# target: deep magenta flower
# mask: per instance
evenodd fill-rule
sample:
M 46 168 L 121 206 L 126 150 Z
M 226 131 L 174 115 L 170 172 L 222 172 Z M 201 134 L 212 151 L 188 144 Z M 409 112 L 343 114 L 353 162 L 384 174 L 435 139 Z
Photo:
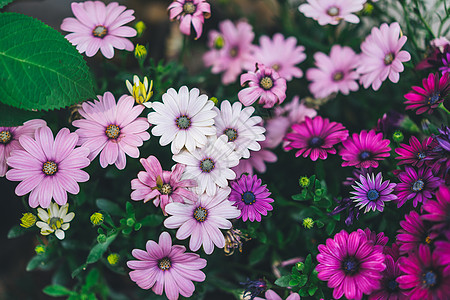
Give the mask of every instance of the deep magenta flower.
M 378 167 L 378 161 L 390 156 L 390 148 L 389 146 L 390 140 L 384 139 L 382 133 L 376 134 L 374 130 L 367 131 L 363 129 L 360 134 L 354 134 L 346 140 L 342 142 L 343 146 L 339 153 L 344 161 L 341 166 L 353 166 L 357 168 L 367 168 L 371 166 L 375 168 Z
M 448 73 L 445 74 L 440 78 L 438 73 L 434 74 L 430 73 L 427 78 L 422 81 L 423 88 L 418 86 L 413 86 L 411 91 L 403 96 L 407 99 L 404 104 L 408 104 L 405 109 L 416 110 L 416 114 L 421 114 L 427 112 L 430 114 L 443 102 L 448 98 L 450 90 L 450 78 Z
M 390 201 L 397 199 L 397 196 L 393 192 L 396 185 L 395 183 L 390 183 L 389 179 L 388 181 L 383 181 L 382 174 L 380 171 L 375 178 L 375 173 L 367 174 L 367 176 L 360 175 L 360 182 L 356 181 L 356 185 L 351 186 L 356 190 L 349 193 L 354 194 L 351 198 L 355 202 L 357 202 L 356 206 L 360 209 L 364 208 L 364 213 L 370 212 L 370 210 L 383 212 L 384 208 L 384 203 Z
M 338 299 L 345 295 L 349 299 L 361 299 L 364 294 L 369 294 L 373 291 L 379 288 L 382 276 L 382 272 L 386 267 L 384 262 L 385 256 L 382 252 L 382 248 L 374 245 L 372 241 L 368 241 L 366 235 L 356 231 L 349 234 L 344 230 L 336 234 L 333 239 L 328 238 L 325 245 L 318 245 L 319 252 L 317 259 L 319 263 L 316 268 L 318 272 L 318 278 L 328 282 L 328 287 L 333 288 L 333 298 Z
M 132 250 L 132 256 L 138 260 L 131 260 L 127 262 L 127 266 L 132 270 L 129 274 L 132 281 L 136 282 L 139 287 L 143 289 L 152 289 L 156 294 L 160 295 L 164 292 L 169 300 L 174 300 L 178 299 L 180 294 L 185 297 L 189 297 L 193 294 L 195 287 L 192 281 L 201 282 L 205 280 L 206 275 L 200 270 L 206 266 L 207 261 L 194 253 L 186 253 L 186 247 L 179 245 L 172 245 L 170 234 L 166 232 L 162 232 L 157 243 L 152 240 L 147 241 L 145 250 L 136 249 Z
M 404 274 L 400 269 L 397 261 L 391 255 L 386 255 L 385 261 L 386 267 L 382 274 L 382 278 L 380 282 L 380 289 L 376 290 L 369 295 L 369 300 L 407 300 L 408 298 L 404 290 L 401 289 L 397 280 L 398 277 Z
M 423 219 L 434 223 L 433 229 L 438 230 L 450 230 L 450 190 L 448 186 L 441 185 L 436 193 L 436 197 L 437 201 L 433 200 L 429 201 L 422 206 L 425 212 L 422 216 Z
M 239 217 L 245 222 L 248 220 L 261 222 L 261 215 L 267 216 L 267 211 L 272 211 L 273 207 L 269 204 L 275 200 L 269 198 L 271 194 L 266 185 L 262 185 L 261 179 L 258 179 L 256 175 L 242 175 L 237 181 L 231 182 L 231 191 L 229 199 L 241 212 Z
M 431 160 L 431 157 L 429 157 L 430 147 L 429 147 L 432 141 L 431 137 L 424 139 L 422 143 L 414 136 L 411 136 L 409 140 L 409 145 L 404 143 L 400 144 L 400 147 L 395 149 L 395 151 L 399 156 L 395 158 L 399 160 L 398 165 L 407 164 L 414 166 L 421 167 L 426 160 Z
M 427 165 L 431 167 L 433 171 L 433 173 L 444 178 L 446 177 L 449 172 L 450 168 L 450 129 L 448 126 L 442 125 L 442 127 L 438 129 L 439 134 L 434 136 L 434 138 L 430 145 L 432 149 L 429 154 L 432 160 L 427 161 Z
M 77 182 L 85 182 L 89 180 L 89 174 L 80 169 L 87 167 L 91 161 L 88 159 L 89 149 L 85 147 L 76 147 L 78 136 L 76 133 L 72 133 L 66 128 L 61 129 L 54 139 L 51 129 L 46 126 L 37 128 L 34 139 L 27 135 L 23 135 L 19 138 L 19 142 L 23 150 L 13 150 L 7 162 L 11 168 L 6 174 L 7 179 L 13 181 L 21 181 L 15 191 L 18 196 L 22 196 L 30 192 L 29 201 L 29 205 L 33 208 L 40 206 L 43 208 L 49 208 L 52 198 L 60 205 L 65 205 L 67 202 L 67 192 L 74 194 L 78 194 L 80 190 Z
M 295 155 L 297 157 L 301 155 L 306 158 L 306 157 L 310 156 L 311 160 L 315 161 L 319 158 L 322 159 L 326 159 L 328 153 L 333 154 L 337 152 L 333 146 L 348 137 L 348 131 L 341 123 L 333 122 L 326 118 L 324 120 L 321 116 L 317 116 L 311 119 L 308 115 L 303 123 L 291 125 L 294 132 L 286 134 L 285 140 L 289 143 L 284 148 L 285 150 L 300 149 Z
M 384 232 L 379 232 L 378 234 L 374 231 L 372 231 L 368 228 L 367 228 L 363 230 L 361 229 L 356 230 L 361 233 L 366 235 L 368 241 L 371 241 L 375 246 L 379 246 L 380 248 L 384 250 L 385 247 L 389 240 L 390 239 L 386 236 L 385 236 Z
M 419 245 L 432 245 L 439 234 L 431 230 L 431 226 L 423 221 L 420 215 L 415 211 L 411 211 L 409 215 L 405 215 L 405 220 L 401 221 L 399 225 L 403 228 L 398 231 L 397 239 L 399 246 L 399 250 L 401 254 L 406 254 L 418 250 Z
M 180 30 L 183 34 L 187 35 L 191 35 L 191 27 L 193 27 L 196 33 L 195 39 L 197 39 L 201 36 L 203 27 L 204 19 L 208 19 L 211 15 L 210 4 L 204 0 L 176 0 L 171 3 L 168 8 L 171 20 L 175 20 L 175 19 L 180 21 Z

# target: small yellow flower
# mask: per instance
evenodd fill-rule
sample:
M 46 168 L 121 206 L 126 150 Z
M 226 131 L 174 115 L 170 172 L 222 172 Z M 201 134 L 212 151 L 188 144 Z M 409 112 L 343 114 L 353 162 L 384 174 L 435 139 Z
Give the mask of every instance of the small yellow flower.
M 134 25 L 136 26 L 134 26 L 137 32 L 137 37 L 143 36 L 142 35 L 144 31 L 145 31 L 146 27 L 145 23 L 143 21 L 139 21 Z
M 215 38 L 214 43 L 214 48 L 218 49 L 219 50 L 223 48 L 225 44 L 225 41 L 223 36 L 222 35 L 219 35 Z
M 35 249 L 35 253 L 39 255 L 44 254 L 46 250 L 46 247 L 44 245 L 40 244 L 36 246 Z
M 400 131 L 395 131 L 392 137 L 393 137 L 393 140 L 398 143 L 402 142 L 404 140 L 404 136 L 402 132 Z
M 90 220 L 92 224 L 97 226 L 98 225 L 102 224 L 104 220 L 104 217 L 102 213 L 96 212 L 90 216 Z
M 23 213 L 23 215 L 21 219 L 19 220 L 21 221 L 20 226 L 24 227 L 25 228 L 29 228 L 35 225 L 37 219 L 35 215 L 31 213 Z
M 215 97 L 211 97 L 209 100 L 213 101 L 216 106 L 218 103 L 218 99 Z
M 120 256 L 118 253 L 112 253 L 107 256 L 107 260 L 109 264 L 113 266 L 117 264 L 119 262 Z
M 305 176 L 302 176 L 299 180 L 299 182 L 300 186 L 304 188 L 309 186 L 310 182 L 309 178 Z
M 373 11 L 374 7 L 373 5 L 369 3 L 365 3 L 362 11 L 364 15 L 370 15 Z
M 147 55 L 147 48 L 146 50 L 145 46 L 137 44 L 135 48 L 135 57 L 139 60 L 144 60 Z
M 308 229 L 310 229 L 314 226 L 314 222 L 313 219 L 308 217 L 309 218 L 305 218 L 303 221 L 303 226 Z
M 149 101 L 153 94 L 153 80 L 150 81 L 150 88 L 149 85 L 148 79 L 149 78 L 145 77 L 144 78 L 143 84 L 140 80 L 138 76 L 134 75 L 133 80 L 133 86 L 127 79 L 126 84 L 128 90 L 138 104 L 142 104 L 148 108 L 151 108 L 151 103 L 147 101 Z

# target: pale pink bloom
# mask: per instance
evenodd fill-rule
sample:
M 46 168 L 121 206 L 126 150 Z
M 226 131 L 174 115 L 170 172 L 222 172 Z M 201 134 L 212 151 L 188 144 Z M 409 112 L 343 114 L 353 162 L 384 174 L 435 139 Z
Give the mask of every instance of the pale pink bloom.
M 222 84 L 229 84 L 236 81 L 237 78 L 241 73 L 243 69 L 248 70 L 254 66 L 254 61 L 252 53 L 252 42 L 254 38 L 254 33 L 251 25 L 244 21 L 240 21 L 235 25 L 229 20 L 225 20 L 219 24 L 220 32 L 212 31 L 209 34 L 209 43 L 210 50 L 203 55 L 203 60 L 206 67 L 212 67 L 211 72 L 215 74 L 224 72 L 222 76 Z
M 197 202 L 192 204 L 170 203 L 165 207 L 168 214 L 172 215 L 164 221 L 164 226 L 170 229 L 174 229 L 178 228 L 176 235 L 177 239 L 182 240 L 190 237 L 189 247 L 193 251 L 199 250 L 202 245 L 206 254 L 211 254 L 214 249 L 214 245 L 219 248 L 225 247 L 225 239 L 223 234 L 219 229 L 231 229 L 232 223 L 227 219 L 233 219 L 239 216 L 240 212 L 227 198 L 230 193 L 230 187 L 225 189 L 218 189 L 213 197 L 203 194 L 199 197 Z
M 113 95 L 109 92 L 105 92 L 103 96 L 97 95 L 98 99 L 93 102 L 84 102 L 78 112 L 79 112 L 83 119 L 73 121 L 73 126 L 78 127 L 76 132 L 79 136 L 78 144 L 86 147 L 90 149 L 89 159 L 92 160 L 100 153 L 100 165 L 104 168 L 111 164 L 115 164 L 117 168 L 121 170 L 125 168 L 126 164 L 126 155 L 135 158 L 139 158 L 139 152 L 138 147 L 142 146 L 144 141 L 150 139 L 150 135 L 146 130 L 150 127 L 146 118 L 138 117 L 145 107 L 141 105 L 133 106 L 135 102 L 132 96 L 122 95 L 117 102 L 117 104 Z
M 170 15 L 170 20 L 175 20 L 175 19 L 180 21 L 180 30 L 183 34 L 187 35 L 191 35 L 191 26 L 193 27 L 196 33 L 195 39 L 197 39 L 201 36 L 203 27 L 204 19 L 210 17 L 211 10 L 210 9 L 210 4 L 204 0 L 176 0 L 171 3 L 168 8 Z
M 271 290 L 267 290 L 265 293 L 265 298 L 256 297 L 255 300 L 283 300 L 277 293 Z M 300 295 L 297 293 L 292 293 L 284 300 L 300 300 Z
M 308 80 L 313 82 L 308 86 L 315 98 L 324 98 L 334 93 L 340 92 L 345 95 L 348 95 L 350 91 L 357 91 L 359 87 L 357 82 L 358 74 L 355 70 L 358 64 L 358 57 L 354 51 L 349 47 L 342 47 L 338 45 L 334 45 L 331 49 L 329 56 L 321 52 L 314 53 L 315 64 L 317 68 L 308 69 L 306 75 Z
M 46 126 L 46 122 L 44 120 L 36 119 L 34 120 L 30 120 L 26 122 L 21 126 L 15 127 L 0 127 L 0 177 L 5 176 L 8 167 L 6 162 L 12 150 L 24 149 L 20 146 L 19 140 L 20 136 L 25 135 L 33 138 L 36 129 L 43 126 Z
M 289 81 L 294 77 L 299 78 L 303 76 L 302 70 L 295 66 L 306 59 L 306 54 L 304 53 L 305 47 L 301 46 L 297 46 L 297 39 L 294 37 L 288 37 L 286 40 L 280 32 L 274 35 L 272 40 L 267 36 L 261 36 L 259 40 L 260 45 L 254 48 L 254 55 L 255 63 L 260 63 L 270 67 L 276 71 L 277 71 L 280 76 Z M 253 67 L 249 70 L 253 70 L 254 66 Z
M 381 85 L 388 77 L 394 83 L 399 82 L 399 73 L 404 70 L 403 62 L 409 61 L 412 58 L 408 52 L 401 49 L 406 42 L 407 37 L 401 34 L 400 25 L 396 22 L 389 25 L 384 23 L 378 28 L 372 28 L 371 33 L 361 45 L 361 53 L 359 57 L 359 65 L 356 71 L 361 74 L 360 81 L 366 89 L 371 85 L 375 91 L 379 89 Z
M 73 2 L 71 5 L 73 12 L 76 18 L 69 17 L 64 19 L 61 25 L 62 30 L 70 32 L 66 37 L 77 49 L 81 53 L 86 52 L 86 56 L 91 57 L 95 55 L 99 49 L 106 58 L 111 59 L 114 55 L 114 48 L 121 50 L 133 51 L 134 47 L 133 43 L 127 38 L 136 36 L 137 32 L 133 27 L 123 26 L 136 18 L 133 16 L 134 10 L 126 10 L 126 6 L 121 6 L 116 2 L 112 2 L 107 5 L 100 1 L 86 1 L 78 3 Z
M 247 159 L 241 159 L 238 165 L 231 169 L 236 173 L 236 178 L 239 178 L 243 173 L 247 173 L 250 175 L 254 175 L 254 169 L 259 173 L 265 173 L 267 168 L 266 167 L 266 162 L 272 163 L 277 161 L 277 156 L 272 152 L 266 148 L 266 141 L 260 143 L 262 149 L 258 151 L 250 151 L 250 157 Z
M 359 23 L 359 19 L 354 13 L 359 11 L 363 9 L 364 4 L 367 0 L 307 0 L 307 3 L 303 4 L 299 6 L 299 11 L 303 13 L 307 17 L 313 18 L 315 20 L 322 26 L 327 24 L 336 25 L 342 20 L 352 23 Z
M 168 300 L 177 300 L 180 294 L 185 297 L 189 297 L 193 294 L 195 287 L 192 281 L 201 282 L 205 280 L 206 276 L 201 270 L 206 266 L 207 261 L 194 253 L 186 253 L 186 247 L 179 245 L 172 245 L 170 234 L 166 232 L 162 232 L 157 243 L 152 240 L 147 241 L 145 250 L 133 249 L 131 254 L 138 260 L 131 260 L 127 262 L 127 266 L 132 270 L 129 274 L 132 281 L 136 282 L 139 287 L 143 289 L 148 289 L 152 288 L 153 292 L 161 296 L 164 291 Z
M 443 52 L 445 46 L 450 44 L 450 41 L 445 37 L 441 37 L 433 39 L 430 43 L 432 47 L 439 48 L 440 51 Z
M 15 191 L 18 196 L 22 196 L 30 192 L 29 201 L 29 205 L 34 208 L 38 206 L 45 208 L 49 207 L 52 199 L 61 206 L 67 204 L 67 192 L 74 194 L 78 194 L 80 190 L 77 182 L 85 182 L 89 180 L 89 174 L 81 170 L 90 164 L 90 160 L 87 158 L 89 154 L 89 149 L 85 147 L 79 147 L 75 148 L 78 140 L 78 135 L 75 133 L 70 133 L 69 129 L 63 127 L 54 138 L 50 127 L 44 126 L 37 129 L 34 138 L 23 134 L 18 140 L 23 150 L 13 150 L 7 162 L 11 168 L 6 174 L 7 179 L 13 181 L 21 181 L 16 188 Z

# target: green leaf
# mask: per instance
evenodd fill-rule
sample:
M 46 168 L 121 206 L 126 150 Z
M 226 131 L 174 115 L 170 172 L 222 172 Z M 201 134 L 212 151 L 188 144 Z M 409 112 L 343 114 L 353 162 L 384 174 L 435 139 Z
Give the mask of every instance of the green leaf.
M 292 278 L 289 282 L 289 286 L 293 287 L 299 284 L 300 281 L 296 278 Z
M 86 283 L 84 287 L 86 290 L 87 291 L 92 287 L 96 285 L 100 277 L 99 269 L 95 268 L 91 270 L 86 277 Z
M 106 238 L 106 240 L 104 243 L 100 243 L 96 245 L 93 247 L 88 255 L 86 262 L 87 264 L 91 264 L 97 262 L 102 256 L 106 251 L 109 245 L 114 241 L 117 236 L 117 233 Z
M 134 218 L 135 214 L 135 210 L 131 202 L 126 202 L 126 212 L 128 216 L 133 216 Z
M 285 275 L 287 276 L 283 276 L 279 278 L 275 281 L 275 284 L 281 287 L 288 287 L 289 285 L 289 283 L 291 279 L 291 275 Z
M 318 288 L 317 286 L 313 286 L 308 289 L 308 294 L 311 296 L 313 296 L 317 290 Z
M 249 260 L 249 263 L 251 266 L 256 264 L 261 261 L 265 257 L 268 250 L 268 245 L 264 244 L 259 246 L 253 250 L 251 252 Z
M 4 104 L 0 103 L 0 126 L 5 127 L 11 127 L 23 125 L 24 122 L 33 119 L 37 119 L 42 117 L 43 112 L 26 111 L 11 107 Z
M 37 268 L 37 267 L 45 265 L 46 259 L 47 259 L 46 255 L 35 255 L 28 263 L 26 269 L 27 271 L 31 271 Z
M 312 264 L 312 259 L 311 254 L 308 254 L 308 255 L 305 260 L 305 267 L 303 272 L 306 274 L 309 274 L 311 270 Z
M 49 285 L 51 286 L 46 286 L 43 290 L 44 293 L 50 296 L 57 297 L 65 296 L 69 296 L 76 295 L 76 294 L 77 293 L 73 292 L 65 287 L 60 285 Z
M 56 30 L 38 20 L 31 17 L 16 13 L 1 13 L 0 18 L 0 70 L 0 102 L 20 109 L 31 110 L 45 110 L 58 109 L 95 97 L 92 77 L 83 56 Z
M 123 211 L 118 204 L 106 199 L 105 199 L 100 198 L 96 200 L 96 204 L 98 208 L 103 210 L 111 214 L 112 215 L 118 216 L 122 216 L 124 213 Z
M 14 1 L 15 0 L 0 0 L 0 8 L 2 8 L 8 4 Z
M 164 219 L 163 216 L 159 215 L 148 215 L 143 219 L 139 222 L 144 226 L 155 227 L 161 225 L 162 225 Z
M 336 222 L 332 221 L 333 222 L 328 223 L 328 225 L 327 225 L 325 230 L 328 235 L 331 235 L 333 232 L 336 226 Z
M 19 237 L 25 234 L 27 231 L 26 229 L 18 225 L 14 226 L 13 226 L 8 233 L 7 238 L 10 239 Z
M 305 297 L 308 296 L 308 292 L 306 287 L 304 287 L 300 289 L 299 292 L 298 292 L 301 297 Z
M 71 276 L 73 278 L 74 278 L 80 274 L 81 272 L 86 270 L 87 266 L 87 264 L 84 264 L 72 271 Z
M 299 287 L 303 287 L 307 282 L 308 280 L 308 276 L 306 275 L 301 275 L 299 279 L 299 284 L 298 282 Z

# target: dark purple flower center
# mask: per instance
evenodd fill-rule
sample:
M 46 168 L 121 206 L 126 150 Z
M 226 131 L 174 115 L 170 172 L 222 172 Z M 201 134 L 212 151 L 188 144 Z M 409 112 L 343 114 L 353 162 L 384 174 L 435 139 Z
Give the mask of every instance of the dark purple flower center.
M 242 201 L 246 204 L 248 205 L 253 204 L 256 202 L 256 197 L 253 192 L 249 191 L 247 191 L 242 194 Z
M 46 175 L 51 176 L 55 174 L 58 170 L 57 164 L 55 162 L 51 161 L 48 161 L 43 164 L 42 170 Z
M 271 77 L 270 76 L 266 76 L 262 78 L 261 77 L 260 83 L 260 87 L 264 89 L 265 90 L 270 90 L 273 86 L 273 81 Z
M 196 7 L 191 1 L 187 1 L 183 6 L 183 12 L 186 14 L 192 14 L 196 11 Z
M 367 196 L 368 200 L 373 201 L 377 200 L 379 197 L 379 192 L 377 190 L 373 189 L 372 189 L 367 192 Z
M 158 261 L 158 266 L 161 270 L 166 271 L 170 269 L 171 267 L 171 260 L 167 257 L 165 257 L 159 260 Z
M 323 145 L 324 144 L 324 140 L 320 137 L 313 137 L 308 141 L 308 145 L 313 148 L 317 148 Z
M 422 275 L 422 282 L 425 286 L 429 288 L 434 286 L 437 284 L 438 278 L 436 273 L 431 270 L 423 274 Z
M 433 105 L 441 99 L 440 94 L 441 93 L 435 93 L 431 95 L 428 98 L 427 104 L 432 105 Z
M 422 159 L 426 158 L 426 154 L 422 152 L 420 152 L 416 154 L 416 156 L 418 159 Z
M 399 284 L 396 280 L 397 279 L 393 278 L 387 282 L 387 288 L 390 292 L 394 292 L 398 290 Z
M 172 193 L 172 187 L 168 184 L 166 183 L 165 185 L 164 183 L 160 189 L 160 193 L 164 195 L 168 195 Z
M 208 158 L 204 159 L 200 162 L 200 168 L 202 171 L 203 172 L 209 173 L 214 169 L 215 165 L 214 161 L 212 159 Z
M 371 155 L 371 153 L 367 151 L 364 151 L 360 153 L 359 156 L 360 160 L 364 161 L 370 159 Z
M 424 187 L 425 183 L 420 179 L 416 181 L 415 181 L 411 188 L 414 192 L 418 192 L 422 190 Z
M 333 17 L 339 15 L 340 10 L 339 8 L 335 6 L 331 6 L 331 8 L 330 6 L 326 12 L 328 15 Z
M 342 262 L 342 266 L 343 270 L 346 275 L 351 275 L 356 274 L 359 268 L 359 264 L 357 260 L 353 257 L 348 257 Z
M 228 137 L 228 142 L 231 142 L 237 139 L 238 135 L 237 130 L 236 130 L 232 128 L 228 128 L 226 129 L 225 129 L 223 133 Z
M 384 63 L 385 65 L 389 65 L 393 62 L 394 58 L 394 54 L 393 53 L 389 53 L 385 55 L 384 59 Z
M 232 47 L 229 51 L 229 53 L 230 57 L 234 58 L 234 57 L 238 56 L 239 50 L 240 49 L 236 46 L 234 47 Z
M 194 211 L 193 215 L 195 219 L 199 222 L 204 222 L 206 220 L 208 213 L 206 209 L 202 207 L 197 207 Z
M 0 132 L 0 143 L 3 144 L 8 144 L 12 138 L 11 132 L 7 130 L 4 130 Z
M 103 38 L 107 35 L 108 31 L 106 27 L 102 25 L 97 25 L 93 30 L 92 32 L 93 36 L 100 38 Z
M 332 79 L 332 80 L 336 82 L 341 81 L 344 77 L 344 73 L 342 71 L 338 71 L 334 73 L 333 72 Z
M 118 138 L 120 134 L 120 130 L 119 126 L 118 126 L 114 124 L 110 124 L 112 125 L 108 125 L 105 131 L 106 134 L 109 139 L 116 139 Z
M 187 129 L 191 126 L 191 122 L 190 118 L 185 115 L 181 115 L 183 116 L 179 116 L 176 120 L 176 124 L 179 129 Z

